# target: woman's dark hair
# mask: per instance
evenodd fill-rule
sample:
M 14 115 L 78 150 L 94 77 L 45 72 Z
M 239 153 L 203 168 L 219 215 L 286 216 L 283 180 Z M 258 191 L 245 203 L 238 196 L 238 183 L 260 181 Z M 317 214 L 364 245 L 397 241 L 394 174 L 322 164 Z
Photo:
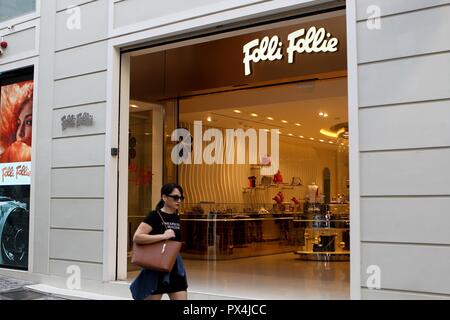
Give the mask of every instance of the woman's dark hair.
M 182 197 L 183 197 L 183 190 L 181 186 L 175 183 L 167 183 L 169 184 L 165 184 L 161 189 L 161 197 L 164 195 L 168 196 L 172 193 L 174 189 L 178 189 Z M 164 207 L 164 201 L 161 199 L 156 206 L 156 211 L 160 210 L 161 209 Z

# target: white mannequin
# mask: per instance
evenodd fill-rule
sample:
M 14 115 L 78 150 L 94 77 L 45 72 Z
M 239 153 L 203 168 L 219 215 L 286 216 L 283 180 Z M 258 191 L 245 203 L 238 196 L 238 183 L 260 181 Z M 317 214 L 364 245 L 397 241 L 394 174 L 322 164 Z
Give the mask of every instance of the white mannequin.
M 308 193 L 309 201 L 314 203 L 318 201 L 319 197 L 318 192 L 318 187 L 315 182 L 313 182 L 309 185 L 308 186 Z

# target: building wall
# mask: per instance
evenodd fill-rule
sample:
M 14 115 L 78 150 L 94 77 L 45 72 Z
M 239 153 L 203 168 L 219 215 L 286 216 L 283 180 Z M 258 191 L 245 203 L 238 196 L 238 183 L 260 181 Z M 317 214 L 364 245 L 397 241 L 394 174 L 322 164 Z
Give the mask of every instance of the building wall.
M 361 220 L 361 298 L 450 298 L 450 278 L 443 276 L 450 267 L 450 217 L 446 208 L 450 204 L 449 171 L 445 169 L 450 161 L 449 119 L 450 79 L 449 0 L 356 0 L 358 58 Z M 107 141 L 108 109 L 114 105 L 107 103 L 108 42 L 122 36 L 145 31 L 148 41 L 221 25 L 225 22 L 234 22 L 326 2 L 278 0 L 269 1 L 243 0 L 206 2 L 198 0 L 188 8 L 183 1 L 153 3 L 156 7 L 148 8 L 150 1 L 136 0 L 75 0 L 40 0 L 41 9 L 34 17 L 16 24 L 12 32 L 0 23 L 0 32 L 11 45 L 0 59 L 0 71 L 37 61 L 38 104 L 34 122 L 38 127 L 34 140 L 32 212 L 32 274 L 66 277 L 66 267 L 73 264 L 80 265 L 82 279 L 112 280 L 105 272 L 105 220 L 116 212 L 105 210 L 105 165 L 112 160 L 105 151 L 112 141 Z M 94 117 L 94 126 L 62 131 L 60 118 L 64 115 L 90 112 Z M 368 265 L 378 265 L 382 270 L 381 290 L 366 289 L 366 270 Z M 381 8 L 381 30 L 367 29 L 367 7 L 374 4 Z M 69 30 L 66 25 L 69 16 L 66 11 L 68 5 L 80 5 L 81 30 Z M 124 39 L 129 44 L 137 41 Z
M 357 22 L 359 125 L 361 217 L 361 298 L 366 299 L 429 299 L 450 298 L 450 278 L 446 275 L 450 266 L 450 217 L 448 210 L 450 203 L 449 172 L 450 152 L 450 28 L 450 0 L 421 1 L 417 0 L 356 0 Z M 369 275 L 366 271 L 369 265 L 378 265 L 381 270 L 381 290 L 368 290 L 366 281 Z M 370 30 L 369 25 L 367 7 L 375 5 L 381 9 L 380 29 Z
M 57 0 L 55 26 L 54 87 L 52 149 L 50 248 L 50 274 L 65 276 L 67 267 L 73 264 L 80 265 L 82 278 L 103 280 L 103 219 L 105 147 L 106 71 L 107 50 L 106 41 L 108 34 L 108 0 L 99 1 L 80 1 L 76 3 Z M 81 113 L 88 112 L 94 116 L 94 125 L 90 127 L 81 127 L 62 131 L 60 118 L 64 115 Z M 66 26 L 69 16 L 66 8 L 71 4 L 79 5 L 81 22 L 80 29 L 71 29 Z
M 32 216 L 31 265 L 29 274 L 5 270 L 0 273 L 24 278 L 29 277 L 38 281 L 64 287 L 69 265 L 78 265 L 81 269 L 82 287 L 102 291 L 94 284 L 114 279 L 104 265 L 114 260 L 104 252 L 115 251 L 115 243 L 110 244 L 105 231 L 114 232 L 105 227 L 105 222 L 115 220 L 116 211 L 106 209 L 108 187 L 104 185 L 109 179 L 105 166 L 114 161 L 107 151 L 109 146 L 114 144 L 114 135 L 106 131 L 115 125 L 107 122 L 113 103 L 107 99 L 108 73 L 108 42 L 124 36 L 124 44 L 131 41 L 125 39 L 128 35 L 151 30 L 149 34 L 142 42 L 178 35 L 189 34 L 193 31 L 257 17 L 328 2 L 328 0 L 310 1 L 279 0 L 269 1 L 261 0 L 205 1 L 199 0 L 194 2 L 174 1 L 163 3 L 150 2 L 137 0 L 47 0 L 38 2 L 39 7 L 35 15 L 17 23 L 21 19 L 14 19 L 14 29 L 9 31 L 4 24 L 0 24 L 0 36 L 4 35 L 10 46 L 4 56 L 0 57 L 0 71 L 36 63 L 37 103 L 34 124 L 37 133 L 33 138 Z M 94 116 L 94 126 L 61 130 L 61 116 L 88 112 Z M 81 21 L 80 29 L 69 28 L 68 23 L 75 13 L 66 11 L 70 5 L 78 5 Z M 122 286 L 119 291 L 126 296 L 129 292 L 127 286 Z M 110 269 L 116 269 L 112 262 Z

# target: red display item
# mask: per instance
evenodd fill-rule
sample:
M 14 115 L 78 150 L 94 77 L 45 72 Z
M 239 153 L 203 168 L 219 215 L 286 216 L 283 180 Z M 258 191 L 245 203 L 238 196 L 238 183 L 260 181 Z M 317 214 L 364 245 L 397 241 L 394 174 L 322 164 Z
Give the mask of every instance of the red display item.
M 275 184 L 279 184 L 283 183 L 283 178 L 279 169 L 276 174 L 274 176 L 273 181 Z
M 4 49 L 6 49 L 8 47 L 8 43 L 5 41 L 1 41 L 0 43 L 0 47 Z

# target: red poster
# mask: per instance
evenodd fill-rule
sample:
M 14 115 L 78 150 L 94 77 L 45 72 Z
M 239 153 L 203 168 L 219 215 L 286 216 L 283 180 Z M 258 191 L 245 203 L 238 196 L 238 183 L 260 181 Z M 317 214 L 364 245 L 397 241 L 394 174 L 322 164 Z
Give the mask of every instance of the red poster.
M 32 129 L 33 90 L 33 80 L 6 85 L 1 87 L 0 110 L 0 163 L 23 162 L 31 161 Z

